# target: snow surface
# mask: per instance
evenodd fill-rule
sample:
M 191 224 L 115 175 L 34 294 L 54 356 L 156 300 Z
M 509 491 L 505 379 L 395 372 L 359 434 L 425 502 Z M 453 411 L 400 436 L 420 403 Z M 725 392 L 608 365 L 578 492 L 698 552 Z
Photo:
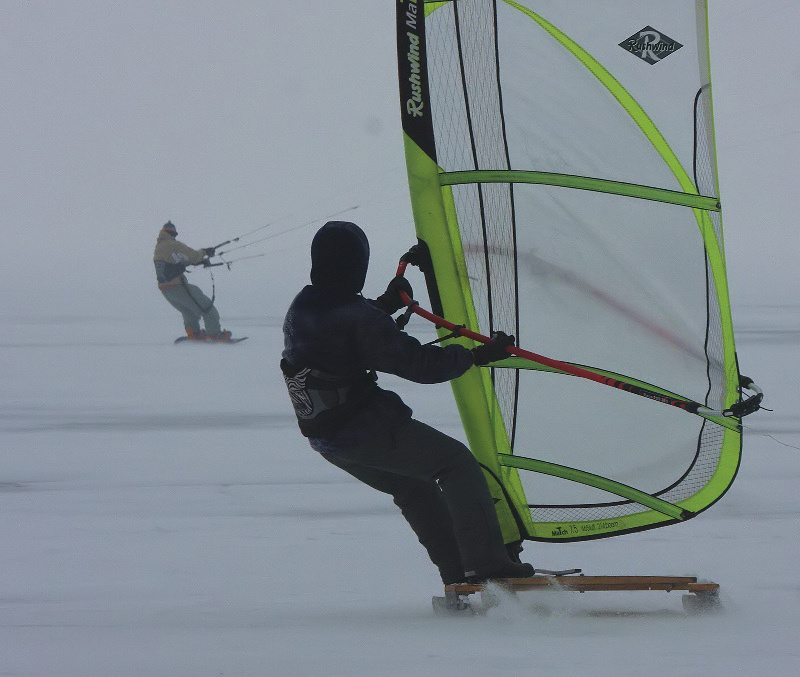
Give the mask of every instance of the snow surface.
M 477 618 L 434 617 L 429 598 L 441 592 L 435 571 L 390 499 L 356 482 L 319 458 L 297 433 L 275 360 L 282 346 L 278 318 L 229 318 L 228 325 L 251 338 L 234 346 L 172 345 L 168 326 L 145 340 L 130 321 L 106 317 L 47 320 L 6 317 L 0 351 L 3 367 L 0 494 L 0 675 L 82 677 L 264 675 L 298 676 L 517 675 L 795 675 L 800 655 L 799 507 L 800 452 L 766 436 L 800 447 L 800 421 L 794 408 L 752 416 L 740 476 L 720 503 L 687 524 L 608 540 L 577 544 L 528 544 L 524 556 L 540 567 L 582 567 L 587 574 L 693 575 L 720 583 L 724 610 L 718 615 L 685 616 L 679 592 L 589 593 L 526 593 Z M 785 365 L 799 363 L 800 324 L 796 307 L 745 312 L 740 332 L 740 356 L 765 387 L 773 404 L 792 401 L 795 386 Z M 420 386 L 385 377 L 382 382 L 400 391 L 421 418 L 457 436 L 461 433 L 448 386 Z
M 694 575 L 720 583 L 725 611 L 712 616 L 685 616 L 678 592 L 524 594 L 475 619 L 434 617 L 429 599 L 441 590 L 435 572 L 390 499 L 359 484 L 320 459 L 297 432 L 277 368 L 280 319 L 291 297 L 307 279 L 308 243 L 314 227 L 336 212 L 365 226 L 374 248 L 367 290 L 380 289 L 413 239 L 396 99 L 393 2 L 320 0 L 307 6 L 275 0 L 11 1 L 0 3 L 0 198 L 4 251 L 0 288 L 0 674 L 17 677 L 420 676 L 788 676 L 800 673 L 800 498 L 800 421 L 796 383 L 800 336 L 797 274 L 800 243 L 794 197 L 800 177 L 800 52 L 794 48 L 800 11 L 797 0 L 711 0 L 711 30 L 715 107 L 729 274 L 741 369 L 765 389 L 767 411 L 749 417 L 740 476 L 720 503 L 684 525 L 583 544 L 527 545 L 524 556 L 541 568 L 581 567 L 587 574 Z M 150 257 L 157 228 L 171 218 L 189 245 L 206 246 L 252 231 L 274 238 L 237 254 L 264 256 L 215 271 L 217 301 L 226 327 L 251 338 L 235 346 L 172 345 L 181 321 L 155 290 Z M 448 386 L 419 386 L 384 377 L 414 408 L 417 416 L 457 437 L 461 430 Z M 210 277 L 201 271 L 191 279 L 210 292 Z

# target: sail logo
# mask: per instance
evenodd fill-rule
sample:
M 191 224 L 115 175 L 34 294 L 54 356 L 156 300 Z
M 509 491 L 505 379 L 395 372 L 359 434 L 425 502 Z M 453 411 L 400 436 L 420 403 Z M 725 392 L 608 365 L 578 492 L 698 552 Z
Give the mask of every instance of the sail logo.
M 619 46 L 648 63 L 654 65 L 684 46 L 665 34 L 654 29 L 649 25 L 618 44 Z
M 408 114 L 413 117 L 421 117 L 424 113 L 423 91 L 421 73 L 420 46 L 420 40 L 418 35 L 409 32 L 409 50 L 407 55 L 409 67 L 409 82 L 411 95 L 406 102 L 406 109 Z
M 420 17 L 419 12 L 421 11 L 416 0 L 411 0 L 406 7 L 405 16 L 406 34 L 408 49 L 406 56 L 408 68 L 408 84 L 410 96 L 406 99 L 406 111 L 409 116 L 416 118 L 424 116 L 422 69 L 422 56 L 421 51 L 422 47 L 421 28 L 419 21 Z

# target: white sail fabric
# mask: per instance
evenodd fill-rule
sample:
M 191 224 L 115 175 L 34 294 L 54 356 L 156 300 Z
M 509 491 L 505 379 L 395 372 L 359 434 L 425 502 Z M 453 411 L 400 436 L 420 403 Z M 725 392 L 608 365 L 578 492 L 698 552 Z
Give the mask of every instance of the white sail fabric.
M 433 277 L 444 316 L 488 336 L 496 329 L 515 334 L 519 346 L 553 358 L 604 372 L 721 410 L 737 400 L 738 376 L 727 296 L 713 139 L 705 5 L 703 0 L 460 0 L 425 4 L 423 57 L 433 146 L 420 136 L 419 145 L 435 163 L 444 222 L 436 222 L 430 197 L 414 196 L 422 165 L 410 145 L 409 168 L 419 237 L 428 244 L 449 230 L 459 278 L 454 286 L 441 264 Z M 609 479 L 697 513 L 727 490 L 739 464 L 739 429 L 588 381 L 517 362 L 491 370 L 492 390 L 501 414 L 505 438 L 495 450 L 503 467 L 523 467 L 503 455 L 535 459 Z M 594 483 L 556 474 L 519 470 L 529 538 L 591 538 L 652 526 L 665 518 Z M 455 287 L 467 299 L 464 317 L 456 318 Z M 455 385 L 460 402 L 472 397 L 466 385 Z M 485 425 L 465 419 L 465 427 Z M 505 478 L 517 481 L 516 469 Z

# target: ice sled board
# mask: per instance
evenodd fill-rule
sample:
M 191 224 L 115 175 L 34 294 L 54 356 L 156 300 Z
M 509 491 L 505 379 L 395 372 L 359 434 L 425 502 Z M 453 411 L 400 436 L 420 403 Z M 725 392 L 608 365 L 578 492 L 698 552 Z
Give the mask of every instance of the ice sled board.
M 185 342 L 203 344 L 224 344 L 237 343 L 245 340 L 249 337 L 235 337 L 224 341 L 220 341 L 200 339 L 190 339 L 186 336 L 182 336 L 175 339 L 174 343 L 176 344 Z
M 492 583 L 513 594 L 525 591 L 560 590 L 580 592 L 601 591 L 684 591 L 681 604 L 687 613 L 702 613 L 720 609 L 719 584 L 712 582 L 701 582 L 695 577 L 659 576 L 618 576 L 608 575 L 590 576 L 579 574 L 580 570 L 570 570 L 570 572 L 554 572 L 550 574 L 538 573 L 531 578 L 495 579 Z M 499 600 L 487 583 L 456 583 L 445 585 L 444 596 L 434 596 L 432 600 L 434 612 L 438 615 L 461 614 L 481 614 L 498 605 Z

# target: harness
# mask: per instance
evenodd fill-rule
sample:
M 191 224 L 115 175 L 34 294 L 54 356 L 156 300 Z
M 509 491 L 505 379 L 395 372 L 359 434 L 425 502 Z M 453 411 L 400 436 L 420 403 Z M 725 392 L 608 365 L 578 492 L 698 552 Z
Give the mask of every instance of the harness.
M 307 367 L 296 367 L 283 358 L 280 365 L 301 432 L 305 437 L 320 438 L 331 438 L 365 404 L 370 394 L 376 386 L 377 376 L 374 371 L 347 375 L 335 375 Z
M 184 264 L 173 263 L 161 260 L 154 261 L 156 273 L 157 281 L 159 284 L 168 282 L 184 274 L 187 266 Z

